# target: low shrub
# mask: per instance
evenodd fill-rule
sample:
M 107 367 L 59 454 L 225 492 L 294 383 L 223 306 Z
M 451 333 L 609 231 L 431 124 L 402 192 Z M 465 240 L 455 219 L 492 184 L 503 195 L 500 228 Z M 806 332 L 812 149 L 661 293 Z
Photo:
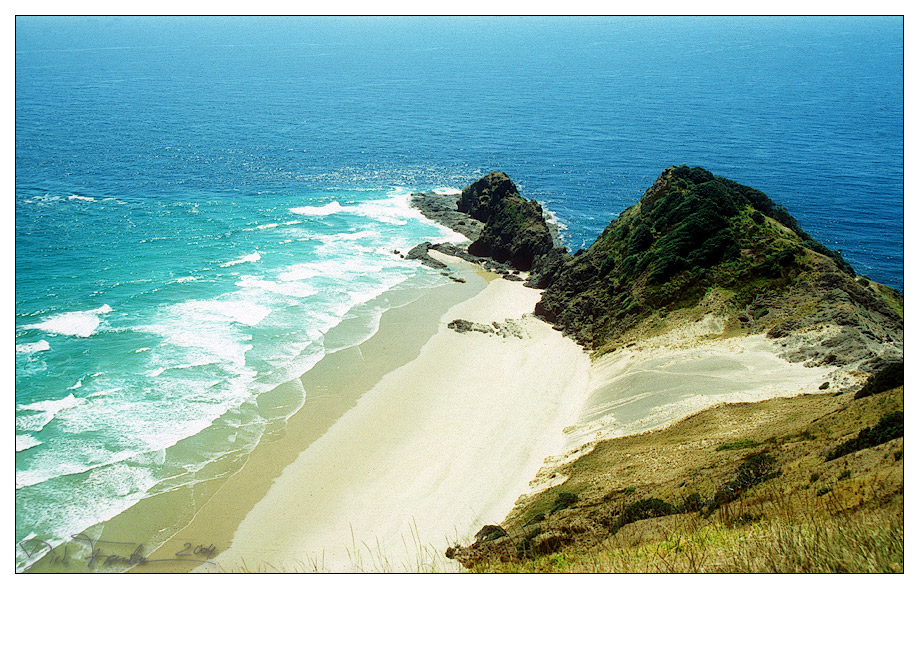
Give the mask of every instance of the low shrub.
M 777 460 L 763 451 L 754 455 L 748 456 L 739 466 L 734 479 L 719 486 L 703 513 L 705 517 L 709 516 L 718 508 L 737 499 L 746 490 L 756 485 L 781 475 L 781 470 L 772 470 Z
M 904 419 L 903 411 L 896 411 L 885 416 L 873 427 L 864 428 L 856 438 L 847 441 L 839 445 L 827 454 L 826 461 L 830 461 L 857 451 L 879 445 L 904 436 Z
M 866 383 L 855 395 L 855 400 L 868 396 L 889 390 L 904 385 L 904 365 L 903 361 L 898 361 L 887 365 L 872 375 Z
M 722 444 L 716 447 L 716 451 L 737 450 L 752 448 L 760 445 L 760 443 L 752 440 L 741 440 L 737 441 Z
M 537 526 L 527 532 L 516 545 L 517 555 L 526 556 L 530 554 L 533 540 L 542 530 Z
M 614 534 L 622 527 L 630 523 L 642 520 L 679 513 L 679 509 L 673 505 L 657 498 L 648 498 L 633 503 L 625 508 L 611 527 L 611 533 Z
M 699 493 L 694 492 L 685 497 L 682 509 L 685 512 L 697 512 L 702 510 L 704 506 L 704 500 Z
M 569 507 L 579 500 L 576 494 L 569 492 L 560 492 L 557 496 L 550 513 L 554 513 L 561 510 Z

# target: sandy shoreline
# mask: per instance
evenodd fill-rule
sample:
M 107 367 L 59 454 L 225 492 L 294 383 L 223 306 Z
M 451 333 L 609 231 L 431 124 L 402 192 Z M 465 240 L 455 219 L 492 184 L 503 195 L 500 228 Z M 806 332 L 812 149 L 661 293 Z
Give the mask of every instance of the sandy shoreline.
M 522 496 L 567 479 L 557 467 L 588 451 L 600 439 L 643 432 L 669 424 L 717 403 L 752 401 L 816 391 L 826 381 L 837 387 L 841 375 L 830 367 L 808 367 L 783 360 L 776 345 L 761 336 L 724 336 L 724 322 L 711 315 L 591 361 L 582 348 L 531 314 L 541 292 L 490 275 L 487 284 L 474 265 L 432 252 L 470 282 L 438 300 L 432 294 L 408 307 L 386 312 L 376 335 L 362 345 L 335 354 L 302 377 L 308 403 L 290 420 L 284 438 L 262 442 L 243 469 L 222 487 L 174 541 L 219 540 L 220 553 L 196 571 L 391 571 L 395 572 L 456 571 L 459 565 L 443 556 L 447 546 L 468 543 L 484 524 L 500 524 Z M 453 330 L 447 325 L 458 318 L 487 327 L 491 332 Z
M 159 524 L 185 510 L 189 518 L 170 539 L 132 569 L 139 572 L 232 571 L 456 571 L 459 565 L 443 556 L 447 546 L 469 543 L 483 525 L 501 523 L 521 497 L 566 480 L 560 466 L 589 450 L 598 440 L 653 430 L 720 402 L 753 401 L 817 391 L 824 381 L 837 389 L 846 376 L 833 368 L 804 366 L 782 360 L 777 346 L 762 336 L 726 336 L 723 322 L 710 315 L 592 360 L 577 344 L 531 314 L 542 293 L 434 251 L 430 254 L 450 265 L 452 274 L 467 281 L 423 290 L 418 298 L 384 312 L 377 332 L 362 344 L 331 353 L 300 378 L 307 401 L 288 421 L 284 434 L 265 437 L 231 476 L 145 499 L 90 533 L 108 543 L 155 538 Z M 215 549 L 208 562 L 175 560 L 178 552 L 199 547 Z M 477 325 L 461 333 L 447 325 L 458 318 Z M 60 571 L 61 567 L 37 565 L 35 571 Z
M 577 419 L 589 375 L 589 358 L 575 343 L 530 315 L 540 293 L 517 282 L 494 280 L 479 294 L 457 305 L 441 317 L 438 330 L 415 359 L 388 374 L 288 466 L 238 526 L 228 549 L 202 570 L 261 569 L 347 571 L 360 570 L 407 571 L 456 569 L 442 554 L 451 543 L 468 540 L 484 524 L 501 522 L 547 458 L 561 449 L 564 441 L 563 428 Z M 457 317 L 482 324 L 519 318 L 519 337 L 475 332 L 457 333 L 446 326 Z
M 199 560 L 180 561 L 175 558 L 189 547 L 214 547 L 218 552 L 227 548 L 240 521 L 267 491 L 274 479 L 311 443 L 319 437 L 385 375 L 418 355 L 425 342 L 438 330 L 440 317 L 451 307 L 481 291 L 493 275 L 464 264 L 452 274 L 465 282 L 449 282 L 438 287 L 399 286 L 374 299 L 383 310 L 377 333 L 360 344 L 329 353 L 299 379 L 303 388 L 294 391 L 283 385 L 278 394 L 268 393 L 259 397 L 259 404 L 272 408 L 279 398 L 293 402 L 284 409 L 304 403 L 281 430 L 267 433 L 249 454 L 233 453 L 207 464 L 195 483 L 145 497 L 125 511 L 82 532 L 82 537 L 94 540 L 103 557 L 108 554 L 124 555 L 125 561 L 104 565 L 101 559 L 88 566 L 86 543 L 67 543 L 29 567 L 28 572 L 107 572 L 124 570 L 129 555 L 140 545 L 139 553 L 150 561 L 133 567 L 134 572 L 185 572 L 199 564 Z M 326 334 L 326 342 L 335 346 L 362 334 L 368 324 L 359 319 L 348 319 Z M 233 430 L 221 429 L 212 434 L 227 435 Z

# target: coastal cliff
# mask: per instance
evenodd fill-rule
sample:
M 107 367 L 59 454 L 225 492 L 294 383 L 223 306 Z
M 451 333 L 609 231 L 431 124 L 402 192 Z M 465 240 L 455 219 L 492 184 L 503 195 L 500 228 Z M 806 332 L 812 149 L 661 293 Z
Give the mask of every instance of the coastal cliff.
M 521 197 L 507 175 L 494 171 L 462 191 L 452 218 L 471 218 L 483 224 L 463 254 L 493 264 L 511 262 L 516 270 L 530 270 L 526 285 L 544 290 L 534 312 L 592 353 L 595 378 L 579 423 L 564 431 L 570 442 L 560 456 L 551 458 L 503 523 L 484 526 L 471 545 L 448 548 L 446 555 L 473 571 L 621 570 L 626 571 L 902 571 L 903 417 L 903 297 L 899 292 L 857 275 L 843 257 L 806 234 L 793 217 L 761 192 L 696 167 L 668 167 L 636 203 L 614 219 L 589 248 L 571 254 L 547 236 L 541 208 Z M 761 555 L 751 556 L 743 540 L 754 525 L 767 540 Z M 784 546 L 788 536 L 826 532 L 824 541 L 795 537 L 794 543 L 818 543 L 796 554 Z M 841 556 L 834 547 L 847 544 L 862 548 L 856 556 Z M 659 550 L 682 542 L 690 554 Z M 420 194 L 413 203 L 431 217 Z

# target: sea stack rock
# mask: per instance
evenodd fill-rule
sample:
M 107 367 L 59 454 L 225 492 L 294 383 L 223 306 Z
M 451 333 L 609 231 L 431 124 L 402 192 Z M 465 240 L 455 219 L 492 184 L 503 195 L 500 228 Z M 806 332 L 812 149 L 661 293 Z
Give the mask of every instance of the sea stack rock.
M 493 171 L 463 190 L 456 209 L 485 224 L 481 234 L 469 247 L 469 253 L 479 257 L 490 257 L 501 263 L 508 263 L 518 270 L 529 271 L 532 267 L 535 258 L 552 250 L 553 242 L 550 230 L 543 215 L 542 208 L 535 200 L 528 201 L 520 195 L 515 185 L 505 173 Z

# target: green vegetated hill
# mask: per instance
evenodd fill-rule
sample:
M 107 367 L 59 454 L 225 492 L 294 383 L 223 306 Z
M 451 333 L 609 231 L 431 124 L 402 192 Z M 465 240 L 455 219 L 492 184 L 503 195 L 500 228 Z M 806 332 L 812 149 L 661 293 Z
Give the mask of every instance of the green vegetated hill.
M 548 253 L 553 247 L 553 241 L 541 207 L 537 201 L 524 199 L 508 176 L 500 172 L 491 172 L 463 190 L 457 204 L 457 209 L 484 223 L 481 235 L 468 248 L 469 253 L 476 256 L 492 258 L 501 263 L 508 263 L 519 270 L 530 270 L 535 257 Z
M 494 173 L 465 189 L 458 207 L 484 221 L 483 242 L 470 245 L 478 256 L 498 249 L 495 241 L 514 242 L 518 254 L 532 259 L 529 285 L 545 289 L 536 312 L 596 354 L 604 354 L 648 334 L 713 313 L 721 319 L 725 335 L 766 334 L 790 361 L 837 366 L 869 378 L 863 389 L 712 407 L 659 430 L 600 442 L 591 452 L 558 469 L 565 482 L 521 500 L 502 526 L 486 526 L 471 546 L 451 548 L 446 553 L 471 571 L 810 572 L 902 572 L 903 564 L 903 295 L 856 274 L 843 258 L 806 234 L 790 214 L 761 192 L 698 168 L 682 166 L 666 169 L 640 201 L 617 217 L 588 249 L 572 255 L 560 247 L 532 246 L 535 219 L 514 216 L 525 202 L 505 175 Z M 516 233 L 513 223 L 528 224 Z
M 714 291 L 730 313 L 732 322 L 750 333 L 766 332 L 776 339 L 807 329 L 837 325 L 827 334 L 839 340 L 823 340 L 804 349 L 792 344 L 798 360 L 810 359 L 842 365 L 858 361 L 871 364 L 890 352 L 887 343 L 902 343 L 902 296 L 892 289 L 857 277 L 847 262 L 803 231 L 792 216 L 761 192 L 696 167 L 679 166 L 666 169 L 640 201 L 616 218 L 587 250 L 558 257 L 547 273 L 546 290 L 536 312 L 589 348 L 601 350 L 651 314 L 662 315 L 697 304 Z

